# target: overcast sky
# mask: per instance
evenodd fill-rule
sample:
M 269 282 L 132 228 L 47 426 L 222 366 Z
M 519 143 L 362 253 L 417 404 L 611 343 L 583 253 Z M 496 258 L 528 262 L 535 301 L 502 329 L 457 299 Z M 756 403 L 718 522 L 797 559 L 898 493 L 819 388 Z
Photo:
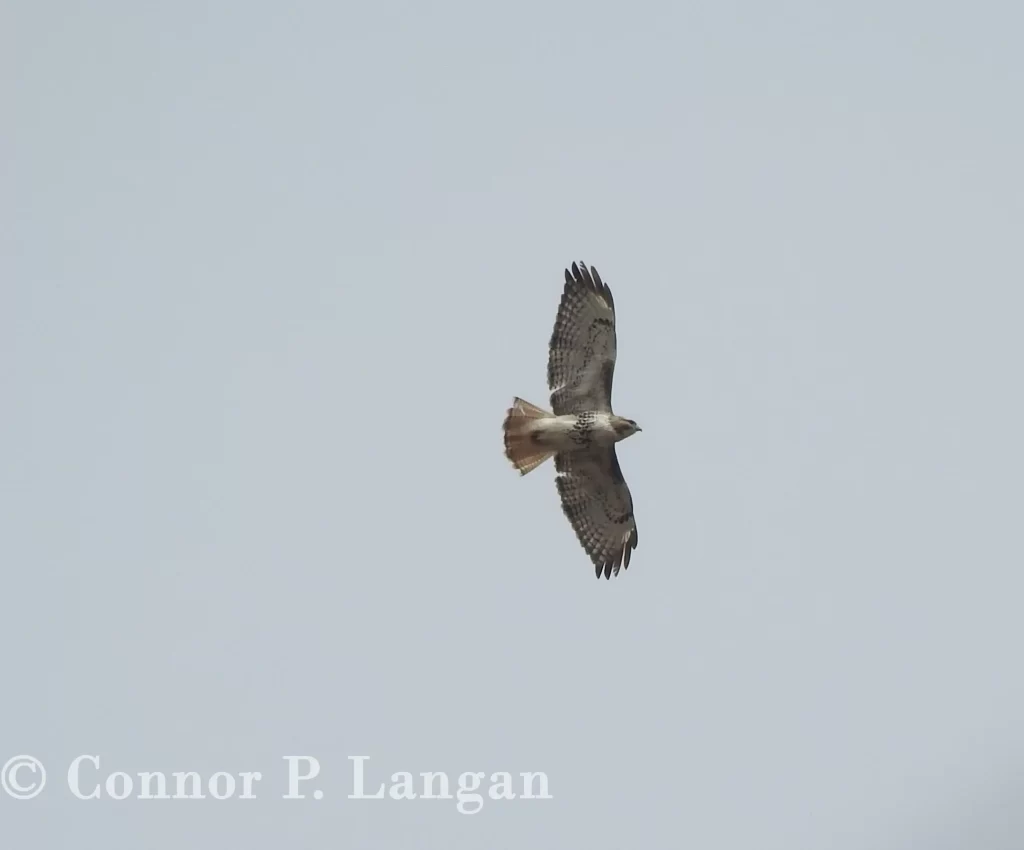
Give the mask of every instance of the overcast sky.
M 1023 13 L 1019 4 L 748 2 L 626 4 L 8 2 L 2 4 L 3 232 L 0 302 L 2 619 L 5 636 L 0 761 L 30 753 L 47 767 L 47 786 L 30 802 L 0 795 L 0 820 L 11 847 L 204 848 L 712 848 L 1015 848 L 1024 846 L 1024 730 L 1021 339 L 1024 205 Z M 520 479 L 502 455 L 500 424 L 513 395 L 546 405 L 545 356 L 567 264 L 593 263 L 615 293 L 619 326 L 614 408 L 644 427 L 618 449 L 640 531 L 629 571 L 599 582 L 559 507 L 551 463 Z M 545 771 L 552 800 L 490 801 L 469 817 L 451 801 L 351 801 L 351 755 L 364 755 L 372 788 L 398 771 L 493 772 Z M 68 764 L 82 753 L 100 757 L 82 773 L 84 791 L 113 771 L 262 772 L 254 800 L 76 800 L 67 784 Z M 302 800 L 287 800 L 287 754 L 316 756 L 322 769 Z

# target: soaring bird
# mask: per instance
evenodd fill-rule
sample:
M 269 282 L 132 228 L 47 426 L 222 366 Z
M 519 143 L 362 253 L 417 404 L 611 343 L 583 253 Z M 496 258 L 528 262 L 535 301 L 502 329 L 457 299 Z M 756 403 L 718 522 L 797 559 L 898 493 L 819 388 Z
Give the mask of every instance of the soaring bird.
M 613 295 L 594 267 L 573 263 L 565 272 L 565 284 L 550 343 L 547 373 L 551 413 L 516 396 L 503 422 L 505 454 L 523 476 L 554 456 L 557 486 L 563 510 L 596 569 L 596 577 L 618 575 L 620 568 L 627 568 L 638 540 L 631 495 L 617 460 L 615 444 L 641 430 L 635 421 L 613 414 L 611 396 L 616 354 L 616 321 Z

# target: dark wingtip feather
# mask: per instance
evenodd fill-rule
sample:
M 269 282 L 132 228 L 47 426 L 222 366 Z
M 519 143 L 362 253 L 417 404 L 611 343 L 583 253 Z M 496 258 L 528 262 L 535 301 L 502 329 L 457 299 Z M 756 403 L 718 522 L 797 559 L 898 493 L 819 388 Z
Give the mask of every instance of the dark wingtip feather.
M 565 270 L 566 286 L 578 285 L 583 286 L 606 299 L 610 307 L 614 310 L 614 301 L 610 288 L 601 278 L 595 266 L 588 266 L 583 260 L 578 263 L 574 261 L 569 269 Z

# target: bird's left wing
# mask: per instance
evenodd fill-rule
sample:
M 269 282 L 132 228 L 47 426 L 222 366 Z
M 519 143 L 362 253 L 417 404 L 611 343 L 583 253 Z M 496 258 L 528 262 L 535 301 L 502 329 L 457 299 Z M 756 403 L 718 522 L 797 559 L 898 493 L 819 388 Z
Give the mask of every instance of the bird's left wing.
M 638 538 L 630 491 L 621 472 L 613 445 L 585 451 L 559 453 L 555 458 L 557 475 L 556 482 L 564 512 L 572 525 L 581 544 L 595 565 L 597 577 L 617 575 L 621 567 L 628 568 L 632 550 L 637 547 Z
M 610 289 L 602 281 L 595 268 L 573 263 L 571 271 L 566 270 L 563 293 L 549 345 L 548 382 L 553 412 L 558 415 L 588 411 L 611 412 L 611 392 L 616 353 L 615 309 Z

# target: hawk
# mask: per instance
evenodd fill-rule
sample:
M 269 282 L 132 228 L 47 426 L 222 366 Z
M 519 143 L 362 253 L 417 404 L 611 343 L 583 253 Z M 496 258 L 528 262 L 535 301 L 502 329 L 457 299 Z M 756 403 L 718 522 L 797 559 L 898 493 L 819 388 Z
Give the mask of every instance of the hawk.
M 565 272 L 564 289 L 549 346 L 548 367 L 551 413 L 516 396 L 503 422 L 505 455 L 523 476 L 554 456 L 557 486 L 563 510 L 596 569 L 596 577 L 618 575 L 620 568 L 627 568 L 638 540 L 631 496 L 617 460 L 615 444 L 641 430 L 634 421 L 614 414 L 610 403 L 616 355 L 615 307 L 611 292 L 594 267 L 573 263 Z

